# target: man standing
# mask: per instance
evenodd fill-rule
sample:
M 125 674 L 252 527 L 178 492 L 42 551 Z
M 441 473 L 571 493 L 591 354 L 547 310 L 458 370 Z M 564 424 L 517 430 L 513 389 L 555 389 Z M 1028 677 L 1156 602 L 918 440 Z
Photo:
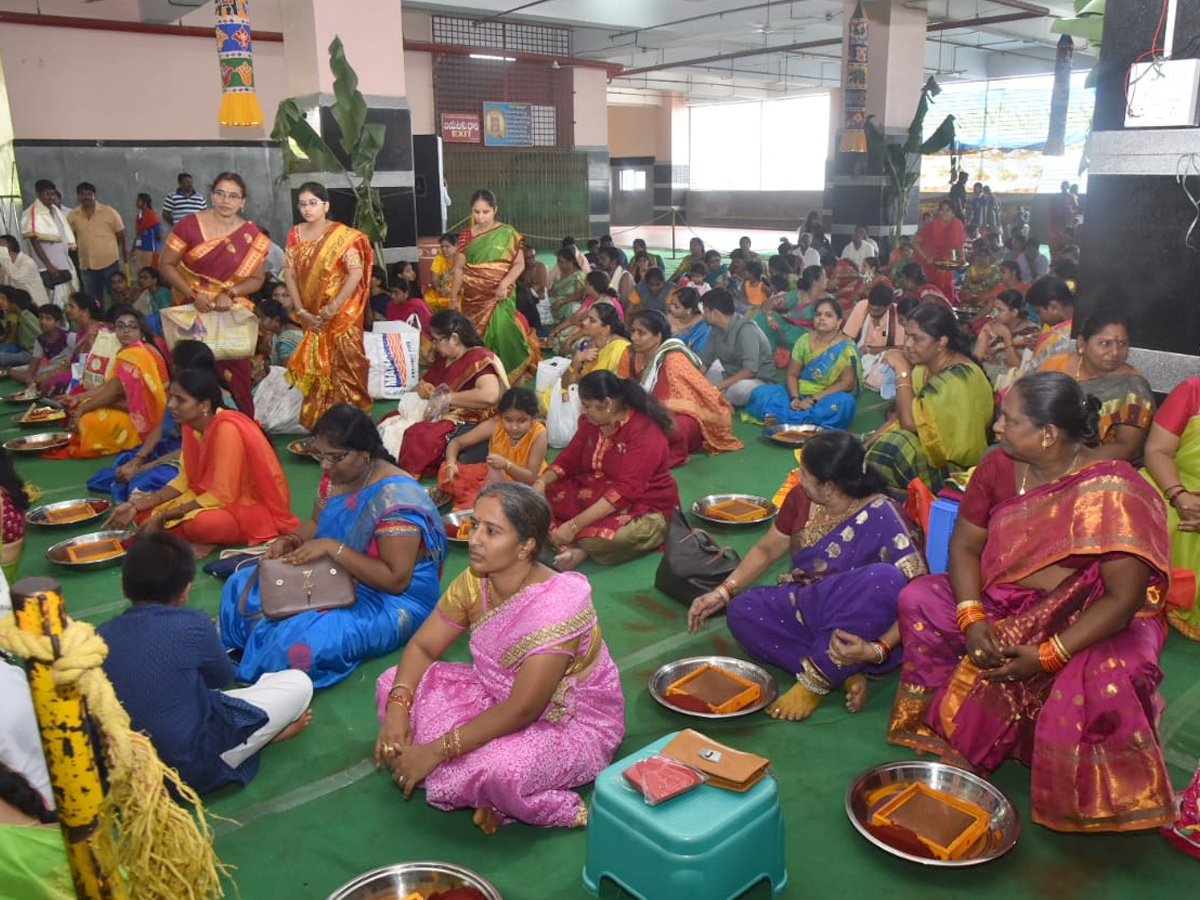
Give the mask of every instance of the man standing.
M 188 173 L 180 173 L 177 177 L 177 190 L 169 194 L 164 202 L 162 210 L 162 218 L 169 226 L 173 226 L 181 219 L 189 215 L 208 208 L 207 198 L 201 193 L 195 190 L 193 177 Z
M 0 283 L 23 290 L 30 294 L 36 307 L 50 302 L 35 260 L 28 255 L 21 252 L 19 241 L 13 235 L 2 235 L 0 239 L 0 274 Z
M 76 238 L 61 209 L 55 202 L 59 192 L 50 180 L 40 179 L 35 183 L 36 200 L 22 212 L 22 236 L 29 241 L 39 272 L 44 273 L 43 280 L 53 303 L 64 308 L 70 295 L 76 288 L 76 273 L 68 252 L 76 245 Z
M 868 237 L 867 227 L 859 225 L 855 227 L 852 240 L 846 245 L 841 254 L 841 258 L 850 261 L 861 271 L 865 260 L 872 257 L 878 259 L 879 255 L 878 245 Z
M 113 207 L 97 202 L 95 185 L 82 181 L 77 187 L 78 206 L 67 215 L 67 222 L 76 234 L 81 274 L 85 292 L 96 298 L 104 298 L 109 292 L 109 279 L 112 274 L 121 271 L 121 263 L 128 263 L 128 250 L 125 240 L 125 228 L 120 214 Z
M 821 264 L 820 253 L 812 247 L 812 232 L 801 232 L 798 237 L 798 246 L 791 251 L 800 261 L 801 269 L 813 266 L 818 266 Z

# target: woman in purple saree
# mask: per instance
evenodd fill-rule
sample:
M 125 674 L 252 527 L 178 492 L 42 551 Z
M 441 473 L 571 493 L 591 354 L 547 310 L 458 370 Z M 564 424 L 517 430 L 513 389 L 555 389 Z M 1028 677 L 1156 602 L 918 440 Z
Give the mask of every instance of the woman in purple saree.
M 695 631 L 713 613 L 727 607 L 728 624 L 734 636 L 753 657 L 794 673 L 798 683 L 766 709 L 771 717 L 794 720 L 807 718 L 831 690 L 845 688 L 848 708 L 856 712 L 865 701 L 865 675 L 885 673 L 898 665 L 897 597 L 908 580 L 928 570 L 904 515 L 887 496 L 884 476 L 865 464 L 862 442 L 848 432 L 828 431 L 810 438 L 803 449 L 800 486 L 791 490 L 771 528 L 720 587 L 695 599 L 689 611 L 689 629 Z M 794 551 L 791 574 L 780 576 L 779 584 L 737 591 L 760 576 L 790 550 Z
M 973 473 L 951 541 L 949 573 L 915 580 L 900 596 L 900 623 L 906 654 L 888 740 L 932 753 L 985 774 L 1011 756 L 1031 767 L 1032 820 L 1055 830 L 1077 832 L 1142 830 L 1171 823 L 1177 816 L 1156 727 L 1162 708 L 1158 655 L 1166 633 L 1163 612 L 1170 552 L 1163 501 L 1128 463 L 1094 457 L 1098 403 L 1086 397 L 1073 379 L 1060 373 L 1037 373 L 1020 380 L 1004 399 L 995 427 L 1001 450 L 988 454 Z
M 537 561 L 548 538 L 551 512 L 545 500 L 528 486 L 509 481 L 485 488 L 476 502 L 470 542 L 470 568 L 452 582 L 433 613 L 409 643 L 397 666 L 379 676 L 376 692 L 381 725 L 375 748 L 376 765 L 386 765 L 407 799 L 422 781 L 428 803 L 442 809 L 473 808 L 475 823 L 486 833 L 494 833 L 500 824 L 515 820 L 538 826 L 578 827 L 587 824 L 587 807 L 573 789 L 592 781 L 610 762 L 624 734 L 624 702 L 617 669 L 603 642 L 587 579 L 578 573 L 556 573 Z M 472 663 L 440 662 L 443 653 L 469 627 Z

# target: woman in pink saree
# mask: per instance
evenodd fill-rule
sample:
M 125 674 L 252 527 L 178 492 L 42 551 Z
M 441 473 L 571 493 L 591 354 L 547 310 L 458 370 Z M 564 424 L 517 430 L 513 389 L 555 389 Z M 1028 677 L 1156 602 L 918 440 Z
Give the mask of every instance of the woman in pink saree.
M 489 835 L 511 820 L 539 826 L 580 827 L 587 822 L 587 806 L 573 789 L 592 781 L 610 762 L 624 734 L 624 703 L 618 671 L 602 638 L 588 583 L 578 572 L 556 573 L 538 561 L 549 534 L 551 512 L 544 498 L 527 486 L 507 481 L 487 487 L 477 498 L 470 541 L 470 568 L 453 581 L 431 615 L 407 645 L 398 665 L 379 676 L 376 692 L 381 727 L 375 746 L 376 766 L 386 765 L 407 800 L 422 782 L 428 803 L 442 809 L 473 808 L 475 824 Z M 468 629 L 472 663 L 445 663 L 439 658 Z
M 1170 552 L 1163 501 L 1129 464 L 1096 456 L 1098 408 L 1068 375 L 1038 372 L 1019 381 L 1004 399 L 995 427 L 1002 449 L 986 456 L 971 478 L 950 545 L 949 574 L 917 578 L 900 593 L 899 614 L 905 658 L 888 739 L 987 774 L 1011 756 L 1031 767 L 1032 820 L 1051 829 L 1072 832 L 1123 831 L 1152 828 L 1173 822 L 1177 816 L 1156 725 L 1161 709 L 1159 655 L 1166 632 L 1163 611 Z

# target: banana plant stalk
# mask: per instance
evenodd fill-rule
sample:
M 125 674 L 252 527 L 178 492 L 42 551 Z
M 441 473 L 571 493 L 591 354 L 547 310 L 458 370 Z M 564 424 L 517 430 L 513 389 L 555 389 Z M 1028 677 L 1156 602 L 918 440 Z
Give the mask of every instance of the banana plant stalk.
M 342 156 L 312 127 L 299 103 L 293 98 L 283 100 L 278 107 L 271 138 L 279 143 L 284 157 L 284 178 L 300 170 L 342 174 L 356 201 L 354 227 L 366 234 L 374 247 L 376 260 L 382 260 L 382 247 L 387 235 L 387 226 L 378 189 L 371 187 L 377 159 L 386 137 L 383 124 L 367 122 L 368 106 L 358 86 L 358 76 L 348 61 L 340 37 L 335 37 L 329 46 L 330 68 L 334 76 L 334 101 L 329 109 L 340 130 L 338 141 Z

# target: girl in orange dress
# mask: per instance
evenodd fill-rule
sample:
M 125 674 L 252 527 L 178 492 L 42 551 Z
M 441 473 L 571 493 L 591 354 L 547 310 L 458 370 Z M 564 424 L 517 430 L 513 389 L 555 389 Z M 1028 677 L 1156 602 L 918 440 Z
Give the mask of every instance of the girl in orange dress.
M 537 420 L 538 400 L 533 392 L 523 388 L 511 388 L 501 398 L 497 407 L 497 415 L 483 422 L 470 431 L 449 441 L 446 457 L 438 473 L 438 487 L 452 496 L 454 509 L 468 509 L 473 507 L 476 496 L 488 484 L 509 479 L 530 485 L 544 469 L 549 437 L 545 425 Z M 485 462 L 459 464 L 460 451 L 488 440 L 488 454 Z

